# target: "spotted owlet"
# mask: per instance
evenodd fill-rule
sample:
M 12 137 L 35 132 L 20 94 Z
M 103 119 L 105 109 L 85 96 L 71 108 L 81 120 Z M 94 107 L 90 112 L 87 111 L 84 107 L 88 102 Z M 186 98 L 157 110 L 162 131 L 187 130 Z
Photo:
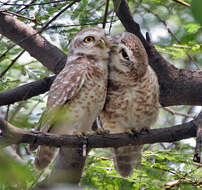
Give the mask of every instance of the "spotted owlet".
M 158 115 L 159 93 L 159 89 L 157 77 L 155 73 L 149 65 L 147 54 L 140 40 L 134 35 L 125 31 L 124 33 L 113 36 L 111 39 L 115 46 L 111 54 L 111 61 L 109 65 L 109 80 L 108 89 L 105 107 L 100 116 L 100 120 L 101 124 L 105 130 L 108 130 L 112 133 L 120 133 L 124 132 L 131 133 L 134 131 L 138 132 L 144 129 L 149 129 L 152 124 L 156 121 Z M 115 155 L 114 160 L 116 170 L 124 177 L 130 175 L 134 167 L 141 163 L 141 153 L 142 145 L 137 145 L 133 146 L 126 146 L 112 149 Z
M 42 131 L 47 132 L 61 134 L 76 134 L 80 135 L 89 133 L 91 131 L 91 127 L 97 116 L 103 108 L 105 102 L 107 85 L 107 81 L 109 56 L 109 52 L 107 39 L 103 29 L 94 27 L 96 28 L 91 28 L 85 29 L 76 34 L 69 47 L 69 52 L 66 65 L 62 71 L 58 75 L 51 86 L 48 96 L 47 105 L 44 118 L 42 120 Z M 35 159 L 35 165 L 37 169 L 42 169 L 48 166 L 55 154 L 57 148 L 46 146 L 39 146 Z M 69 148 L 71 159 L 77 159 L 71 154 L 79 155 L 77 149 L 73 149 Z M 66 175 L 71 175 L 70 173 Z

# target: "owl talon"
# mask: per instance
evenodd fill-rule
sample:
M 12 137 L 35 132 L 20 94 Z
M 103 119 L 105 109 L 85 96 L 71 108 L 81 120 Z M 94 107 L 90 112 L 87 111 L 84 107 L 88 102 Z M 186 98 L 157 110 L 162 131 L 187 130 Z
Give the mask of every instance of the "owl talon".
M 105 130 L 101 129 L 98 129 L 94 132 L 99 135 L 105 134 L 109 134 L 111 132 L 109 130 L 103 129 Z
M 133 129 L 126 129 L 125 133 L 126 133 L 133 137 L 137 137 L 137 132 Z
M 140 134 L 146 135 L 150 133 L 150 130 L 146 128 L 142 128 L 144 129 L 141 129 Z
M 104 129 L 104 134 L 109 134 L 110 132 L 110 130 Z
M 132 129 L 126 129 L 125 132 L 126 133 L 130 135 L 134 135 L 132 134 L 134 133 Z
M 75 135 L 79 137 L 82 137 L 87 135 L 83 132 L 76 131 L 72 133 L 74 134 L 72 135 Z

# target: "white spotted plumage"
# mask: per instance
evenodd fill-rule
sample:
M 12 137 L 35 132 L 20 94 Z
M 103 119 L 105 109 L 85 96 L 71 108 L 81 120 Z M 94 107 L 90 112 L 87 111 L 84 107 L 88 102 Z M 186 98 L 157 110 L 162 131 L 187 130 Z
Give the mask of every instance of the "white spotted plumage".
M 84 134 L 91 132 L 91 127 L 97 116 L 103 108 L 105 102 L 107 85 L 107 70 L 109 59 L 109 51 L 107 39 L 103 29 L 99 28 L 87 28 L 76 34 L 69 47 L 69 53 L 66 65 L 62 71 L 58 75 L 52 85 L 49 92 L 46 111 L 46 118 L 42 124 L 42 131 L 46 132 L 62 134 Z M 56 148 L 45 146 L 40 146 L 35 159 L 35 165 L 38 169 L 42 169 L 48 166 L 54 155 Z M 89 36 L 94 40 L 88 44 L 84 39 Z
M 125 31 L 124 33 L 113 36 L 111 39 L 115 46 L 115 47 L 111 54 L 111 61 L 109 65 L 109 82 L 106 103 L 103 111 L 100 115 L 100 120 L 102 125 L 105 130 L 108 130 L 112 133 L 132 132 L 132 130 L 138 132 L 144 129 L 149 129 L 156 120 L 158 115 L 159 95 L 159 87 L 157 77 L 155 73 L 148 63 L 148 58 L 145 50 L 140 40 L 134 35 Z M 115 168 L 121 175 L 125 177 L 131 174 L 133 168 L 141 163 L 141 153 L 142 145 L 138 145 L 134 146 L 130 146 L 115 148 L 112 149 L 115 154 L 114 159 Z

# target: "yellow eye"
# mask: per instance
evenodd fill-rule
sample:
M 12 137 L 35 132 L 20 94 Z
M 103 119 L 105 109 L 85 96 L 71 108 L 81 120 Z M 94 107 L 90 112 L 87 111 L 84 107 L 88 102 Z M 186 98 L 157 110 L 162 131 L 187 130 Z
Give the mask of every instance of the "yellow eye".
M 129 60 L 129 56 L 128 55 L 123 48 L 121 51 L 121 53 L 124 59 Z
M 84 41 L 86 43 L 87 43 L 91 42 L 95 40 L 95 38 L 91 36 L 89 36 L 85 38 Z

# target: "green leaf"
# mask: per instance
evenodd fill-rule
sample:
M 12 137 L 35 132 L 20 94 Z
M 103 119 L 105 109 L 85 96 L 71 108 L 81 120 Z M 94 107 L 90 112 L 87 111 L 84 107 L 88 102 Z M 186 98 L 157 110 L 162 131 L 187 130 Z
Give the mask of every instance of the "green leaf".
M 191 8 L 193 15 L 198 22 L 202 25 L 202 16 L 201 12 L 202 8 L 202 1 L 200 0 L 192 0 L 191 4 Z
M 27 189 L 28 183 L 30 183 L 31 182 L 33 177 L 31 171 L 24 165 L 23 165 L 12 158 L 7 154 L 3 152 L 1 152 L 0 155 L 0 164 L 1 162 L 0 168 L 0 189 L 2 189 L 1 187 L 4 186 L 10 187 L 10 189 Z
M 198 24 L 190 23 L 192 24 L 187 24 L 184 26 L 187 30 L 188 33 L 194 33 L 198 31 L 198 30 L 202 27 Z

